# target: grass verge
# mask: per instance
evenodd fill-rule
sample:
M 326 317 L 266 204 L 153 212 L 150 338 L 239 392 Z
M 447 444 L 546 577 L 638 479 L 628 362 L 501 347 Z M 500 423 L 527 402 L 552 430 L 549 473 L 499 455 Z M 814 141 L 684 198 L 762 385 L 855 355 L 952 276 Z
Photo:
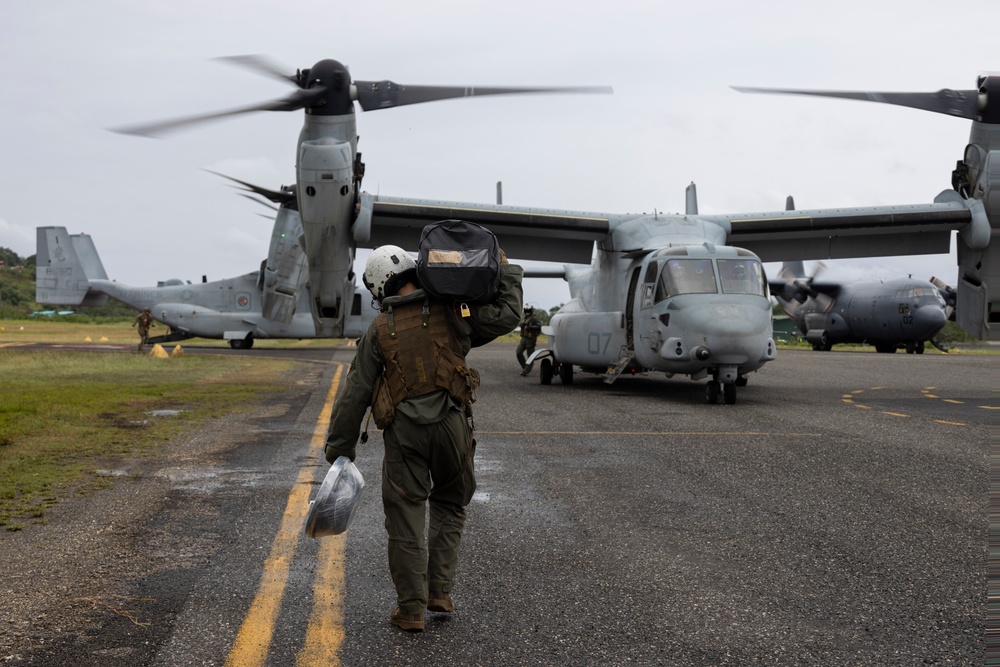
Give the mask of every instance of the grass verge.
M 0 368 L 4 369 L 0 390 L 0 526 L 16 531 L 30 522 L 43 523 L 46 510 L 67 493 L 85 493 L 108 484 L 108 478 L 93 473 L 126 456 L 140 455 L 217 416 L 246 409 L 266 393 L 283 389 L 282 376 L 294 362 L 240 356 L 228 357 L 189 355 L 161 360 L 147 355 L 91 353 L 50 350 L 0 349 Z M 162 418 L 150 414 L 155 410 L 178 411 Z
M 82 344 L 86 343 L 116 345 L 138 345 L 139 339 L 136 330 L 131 328 L 131 322 L 101 323 L 88 323 L 70 322 L 57 319 L 32 319 L 28 320 L 0 320 L 0 347 L 33 343 Z M 255 339 L 254 348 L 328 348 L 345 345 L 347 340 L 334 338 L 313 339 Z M 206 347 L 229 347 L 228 341 L 200 338 L 192 339 L 166 344 L 171 347 L 175 345 Z M 167 329 L 161 322 L 150 331 L 150 338 L 164 334 Z

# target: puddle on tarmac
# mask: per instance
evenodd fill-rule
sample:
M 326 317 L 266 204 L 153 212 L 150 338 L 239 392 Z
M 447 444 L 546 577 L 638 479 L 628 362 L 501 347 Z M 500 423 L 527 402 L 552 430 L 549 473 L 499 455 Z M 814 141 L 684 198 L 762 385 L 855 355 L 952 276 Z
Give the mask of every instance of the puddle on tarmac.
M 129 471 L 120 469 L 116 470 L 100 469 L 94 471 L 94 474 L 99 476 L 120 477 L 124 477 L 130 475 Z
M 190 469 L 186 468 L 169 468 L 156 472 L 157 476 L 168 479 L 176 488 L 192 491 L 210 492 L 229 487 L 257 487 L 266 483 L 270 477 L 256 471 L 247 469 L 236 469 L 230 470 L 219 468 Z
M 177 416 L 182 412 L 181 410 L 167 409 L 163 409 L 161 410 L 154 410 L 147 413 L 151 416 L 156 417 Z

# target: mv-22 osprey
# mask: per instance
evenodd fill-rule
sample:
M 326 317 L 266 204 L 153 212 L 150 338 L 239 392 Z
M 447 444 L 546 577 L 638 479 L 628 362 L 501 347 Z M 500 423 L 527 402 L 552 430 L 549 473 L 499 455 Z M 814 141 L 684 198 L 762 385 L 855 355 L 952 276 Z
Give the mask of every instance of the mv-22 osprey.
M 997 250 L 990 247 L 991 220 L 1000 222 L 1000 77 L 981 77 L 979 90 L 929 94 L 877 95 L 872 98 L 956 115 L 973 120 L 972 140 L 953 180 L 953 189 L 942 192 L 932 203 L 838 209 L 784 211 L 726 215 L 699 215 L 694 188 L 689 188 L 685 214 L 615 214 L 369 195 L 359 188 L 363 168 L 357 148 L 354 100 L 364 111 L 474 94 L 516 91 L 401 86 L 391 82 L 354 82 L 344 65 L 328 59 L 290 77 L 256 57 L 237 61 L 294 83 L 300 88 L 285 100 L 137 128 L 132 133 L 150 134 L 225 116 L 263 110 L 306 110 L 299 141 L 296 187 L 310 278 L 307 286 L 317 332 L 341 335 L 348 296 L 354 294 L 353 249 L 391 243 L 415 249 L 423 225 L 453 217 L 483 224 L 495 232 L 509 257 L 563 263 L 562 275 L 569 282 L 571 298 L 552 319 L 547 330 L 551 342 L 541 361 L 543 383 L 557 373 L 565 384 L 572 381 L 574 368 L 603 374 L 609 382 L 624 372 L 659 371 L 707 379 L 708 402 L 736 402 L 736 386 L 746 383 L 747 375 L 775 358 L 767 285 L 760 262 L 883 255 L 947 253 L 953 231 L 958 229 L 960 274 L 957 293 L 958 325 L 981 339 L 999 335 L 990 327 L 1000 309 L 1000 300 L 988 293 L 989 282 L 999 278 Z

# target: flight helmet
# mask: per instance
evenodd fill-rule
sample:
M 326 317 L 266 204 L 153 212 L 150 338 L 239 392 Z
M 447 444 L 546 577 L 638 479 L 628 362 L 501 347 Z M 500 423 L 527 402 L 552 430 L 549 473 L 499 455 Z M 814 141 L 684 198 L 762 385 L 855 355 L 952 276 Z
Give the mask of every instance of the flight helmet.
M 415 276 L 416 262 L 407 252 L 398 246 L 385 245 L 374 249 L 367 259 L 364 272 L 362 278 L 365 285 L 376 299 L 380 301 L 387 296 L 392 296 L 396 292 L 388 293 L 385 286 L 391 279 L 406 271 L 413 270 Z

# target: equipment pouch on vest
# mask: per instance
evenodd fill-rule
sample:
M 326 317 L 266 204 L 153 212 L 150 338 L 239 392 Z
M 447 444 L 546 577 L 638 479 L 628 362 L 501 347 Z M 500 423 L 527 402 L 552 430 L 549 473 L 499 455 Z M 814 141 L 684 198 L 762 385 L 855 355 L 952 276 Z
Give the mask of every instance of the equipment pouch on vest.
M 476 402 L 476 390 L 480 384 L 480 376 L 477 370 L 465 366 L 465 360 L 460 356 L 444 346 L 439 346 L 440 361 L 436 372 L 439 383 L 446 387 L 452 399 L 461 407 Z
M 395 415 L 395 403 L 392 398 L 388 385 L 384 377 L 379 377 L 375 383 L 371 400 L 371 414 L 378 429 L 383 430 L 389 426 L 393 420 Z

